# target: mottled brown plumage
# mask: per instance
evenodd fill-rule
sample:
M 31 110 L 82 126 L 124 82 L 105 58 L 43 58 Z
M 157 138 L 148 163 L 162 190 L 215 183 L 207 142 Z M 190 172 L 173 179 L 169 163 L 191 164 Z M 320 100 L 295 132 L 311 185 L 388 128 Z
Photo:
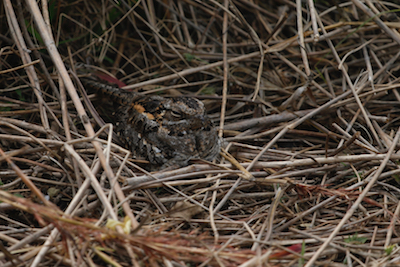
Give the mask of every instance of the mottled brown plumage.
M 154 166 L 160 166 L 163 168 L 170 166 L 183 166 L 187 165 L 190 159 L 199 158 L 207 160 L 213 160 L 219 153 L 221 142 L 211 120 L 207 116 L 205 112 L 204 104 L 196 98 L 188 97 L 173 97 L 169 98 L 158 96 L 148 96 L 143 94 L 132 92 L 128 92 L 113 85 L 100 81 L 95 78 L 83 78 L 82 81 L 86 87 L 91 87 L 99 91 L 104 95 L 109 96 L 114 103 L 118 103 L 114 116 L 116 131 L 124 145 L 132 151 L 134 155 L 144 157 Z

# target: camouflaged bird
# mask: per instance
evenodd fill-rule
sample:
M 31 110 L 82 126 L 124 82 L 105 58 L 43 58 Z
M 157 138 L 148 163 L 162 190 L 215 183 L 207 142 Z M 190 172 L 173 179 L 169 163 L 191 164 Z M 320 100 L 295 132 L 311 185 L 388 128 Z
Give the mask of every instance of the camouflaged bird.
M 116 131 L 124 146 L 130 149 L 135 156 L 144 157 L 154 166 L 161 166 L 161 169 L 171 166 L 183 166 L 187 165 L 189 160 L 198 158 L 210 161 L 214 159 L 220 151 L 221 141 L 213 124 L 206 114 L 204 105 L 200 100 L 190 97 L 166 97 L 146 95 L 134 92 L 129 92 L 109 83 L 102 81 L 97 77 L 92 77 L 88 78 L 80 78 L 85 86 L 93 88 L 102 94 L 110 97 L 113 103 L 117 106 L 113 117 L 115 121 Z

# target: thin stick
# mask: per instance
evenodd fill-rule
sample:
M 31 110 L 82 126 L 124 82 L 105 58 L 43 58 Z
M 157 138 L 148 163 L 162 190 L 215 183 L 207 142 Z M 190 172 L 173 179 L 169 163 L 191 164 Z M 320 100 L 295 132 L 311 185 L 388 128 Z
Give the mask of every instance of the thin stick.
M 317 18 L 316 20 L 317 13 L 315 9 L 314 2 L 313 0 L 308 0 L 308 4 L 310 11 L 309 10 L 311 17 L 312 26 L 314 37 L 314 42 L 318 42 L 320 36 L 318 31 Z M 300 12 L 300 17 L 302 17 L 301 14 Z M 302 32 L 301 30 L 300 34 Z M 301 8 L 301 3 L 300 6 Z M 301 37 L 301 34 L 300 35 Z
M 310 77 L 311 73 L 308 61 L 305 44 L 304 42 L 303 25 L 302 18 L 303 20 L 302 13 L 301 0 L 296 0 L 297 19 L 297 23 L 299 40 L 301 56 L 303 61 L 303 67 L 304 65 L 306 75 Z M 311 17 L 314 18 L 313 24 L 315 21 L 315 10 L 312 4 L 310 6 L 310 9 L 312 5 L 313 9 L 309 11 L 311 12 Z M 319 35 L 315 35 L 314 31 L 314 38 L 318 38 Z M 312 0 L 309 0 L 309 5 Z M 315 31 L 315 28 L 313 28 L 314 30 Z
M 228 81 L 229 70 L 229 66 L 227 58 L 227 49 L 228 27 L 228 12 L 224 12 L 223 25 L 223 79 L 223 85 L 222 98 L 221 111 L 220 120 L 219 133 L 219 137 L 223 137 L 223 133 L 225 118 L 225 114 L 227 101 Z M 229 6 L 229 0 L 224 0 L 224 6 L 225 10 L 227 10 Z
M 358 0 L 351 0 L 357 7 L 361 9 L 364 13 L 373 18 L 373 19 L 380 28 L 385 32 L 399 44 L 400 44 L 400 38 L 398 34 L 393 32 L 382 20 L 381 21 L 378 15 L 380 14 L 375 14 L 366 6 L 360 1 Z
M 10 26 L 10 32 L 17 46 L 20 53 L 23 64 L 26 65 L 26 71 L 32 87 L 34 88 L 34 92 L 38 100 L 39 107 L 41 119 L 43 125 L 45 129 L 50 129 L 49 124 L 47 116 L 44 105 L 44 101 L 42 97 L 42 93 L 40 87 L 39 80 L 32 64 L 31 65 L 32 61 L 27 51 L 29 51 L 23 38 L 23 36 L 18 23 L 10 0 L 5 0 L 4 2 L 8 23 Z

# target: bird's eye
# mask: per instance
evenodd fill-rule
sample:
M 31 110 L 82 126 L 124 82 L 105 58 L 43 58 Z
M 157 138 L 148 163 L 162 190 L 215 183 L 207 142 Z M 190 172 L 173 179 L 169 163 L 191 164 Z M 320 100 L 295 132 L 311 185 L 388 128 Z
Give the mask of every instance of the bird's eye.
M 171 110 L 171 114 L 172 116 L 177 118 L 181 118 L 182 115 L 181 112 L 177 111 Z

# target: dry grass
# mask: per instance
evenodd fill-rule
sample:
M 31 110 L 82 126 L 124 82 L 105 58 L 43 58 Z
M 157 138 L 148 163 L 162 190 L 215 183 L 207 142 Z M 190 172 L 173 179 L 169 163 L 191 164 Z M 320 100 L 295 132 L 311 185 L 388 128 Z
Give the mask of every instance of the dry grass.
M 292 1 L 197 1 L 187 0 L 97 1 L 93 0 L 51 1 L 38 9 L 34 0 L 3 0 L 1 9 L 0 94 L 0 210 L 0 266 L 315 266 L 396 266 L 400 264 L 399 229 L 399 131 L 399 36 L 400 20 L 397 16 L 400 6 L 392 3 L 354 0 L 331 6 L 322 1 L 309 1 L 301 6 Z M 108 71 L 126 84 L 127 88 L 151 94 L 174 95 L 194 95 L 203 100 L 225 139 L 225 149 L 215 164 L 198 161 L 185 168 L 166 172 L 147 173 L 141 167 L 145 162 L 133 159 L 128 151 L 114 143 L 110 136 L 111 125 L 95 122 L 96 112 L 87 106 L 79 89 L 75 68 L 83 63 Z M 89 94 L 97 111 L 107 122 L 107 111 Z

